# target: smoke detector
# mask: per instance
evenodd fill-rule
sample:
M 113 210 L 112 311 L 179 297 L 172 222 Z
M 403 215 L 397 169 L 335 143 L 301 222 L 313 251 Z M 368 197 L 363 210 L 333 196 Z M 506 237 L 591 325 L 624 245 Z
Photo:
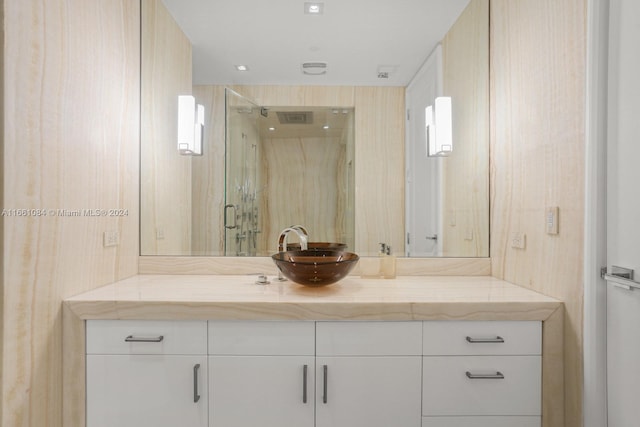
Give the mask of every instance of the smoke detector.
M 310 75 L 321 75 L 326 74 L 327 64 L 326 62 L 306 62 L 302 64 L 302 70 L 303 74 Z

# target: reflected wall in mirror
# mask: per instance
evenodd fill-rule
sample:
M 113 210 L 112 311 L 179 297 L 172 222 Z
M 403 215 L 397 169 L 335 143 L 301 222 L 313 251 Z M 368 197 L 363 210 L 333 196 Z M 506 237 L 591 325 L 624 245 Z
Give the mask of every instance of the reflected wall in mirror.
M 191 45 L 160 0 L 142 0 L 142 11 L 141 214 L 141 255 L 225 255 L 225 204 L 225 181 L 225 87 L 218 85 L 193 85 L 191 78 Z M 231 89 L 259 106 L 284 106 L 300 110 L 315 107 L 336 106 L 353 109 L 353 180 L 352 184 L 354 238 L 350 248 L 362 256 L 376 255 L 380 241 L 389 244 L 397 255 L 405 254 L 405 126 L 411 126 L 406 120 L 405 88 L 397 86 L 248 86 L 228 85 Z M 480 3 L 482 7 L 474 9 L 470 18 L 487 24 L 468 27 L 468 23 L 454 25 L 442 42 L 444 91 L 450 91 L 454 100 L 454 138 L 464 138 L 470 149 L 463 166 L 453 158 L 443 160 L 451 164 L 443 169 L 442 199 L 447 203 L 439 206 L 443 227 L 449 224 L 449 237 L 463 241 L 444 248 L 437 256 L 488 256 L 488 221 L 488 175 L 488 133 L 467 124 L 472 117 L 488 121 L 488 0 L 471 0 L 470 4 Z M 176 150 L 177 95 L 192 94 L 206 107 L 204 153 L 201 157 L 181 157 Z M 257 216 L 258 226 L 250 229 L 257 240 L 265 240 L 264 250 L 256 242 L 255 255 L 268 255 L 276 251 L 276 241 L 260 222 L 275 214 L 264 211 Z M 230 251 L 231 255 L 253 255 L 252 251 L 246 247 Z M 293 201 L 285 208 L 292 213 L 300 208 L 300 201 Z M 456 97 L 461 105 L 473 100 L 462 113 L 456 112 Z M 300 222 L 289 216 L 280 222 L 286 226 Z M 257 193 L 267 183 L 255 181 L 254 189 Z M 284 182 L 285 178 L 270 176 L 269 182 Z M 455 210 L 455 222 L 446 215 Z M 487 30 L 484 35 L 476 32 L 481 26 Z M 469 93 L 457 92 L 471 86 Z M 311 240 L 317 240 L 310 229 Z M 469 49 L 477 49 L 471 56 Z M 455 178 L 460 184 L 451 184 Z M 480 58 L 480 63 L 470 63 Z M 454 65 L 459 71 L 450 70 Z

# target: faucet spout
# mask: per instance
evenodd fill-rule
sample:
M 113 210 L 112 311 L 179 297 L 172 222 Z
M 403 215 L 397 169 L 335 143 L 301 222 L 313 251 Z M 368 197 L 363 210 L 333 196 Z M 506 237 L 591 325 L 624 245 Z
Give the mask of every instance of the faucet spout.
M 292 226 L 284 229 L 281 233 L 279 237 L 278 244 L 278 251 L 282 252 L 286 251 L 286 246 L 287 236 L 290 232 L 294 232 L 298 237 L 302 251 L 308 249 L 307 241 L 308 243 L 308 235 L 305 228 L 301 226 Z

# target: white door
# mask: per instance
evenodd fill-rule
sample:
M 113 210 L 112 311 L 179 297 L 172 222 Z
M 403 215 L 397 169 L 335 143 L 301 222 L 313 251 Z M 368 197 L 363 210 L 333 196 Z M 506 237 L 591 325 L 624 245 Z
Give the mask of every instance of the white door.
M 609 103 L 607 157 L 607 267 L 610 275 L 613 265 L 635 270 L 633 281 L 640 281 L 640 177 L 640 58 L 638 47 L 640 43 L 640 26 L 638 22 L 640 7 L 638 0 L 610 0 L 609 48 Z M 608 427 L 626 427 L 637 426 L 640 419 L 640 406 L 637 401 L 640 394 L 640 288 L 633 288 L 633 282 L 607 280 L 607 343 Z
M 210 427 L 245 427 L 249 426 L 272 427 L 314 427 L 315 384 L 314 380 L 315 364 L 313 356 L 237 356 L 210 356 Z
M 380 357 L 369 356 L 367 357 L 317 357 L 316 362 L 316 427 L 419 427 L 421 423 L 421 356 Z
M 89 354 L 86 361 L 87 383 L 87 427 L 206 427 L 208 420 L 208 402 L 206 386 L 207 370 L 206 356 L 155 355 L 101 355 Z

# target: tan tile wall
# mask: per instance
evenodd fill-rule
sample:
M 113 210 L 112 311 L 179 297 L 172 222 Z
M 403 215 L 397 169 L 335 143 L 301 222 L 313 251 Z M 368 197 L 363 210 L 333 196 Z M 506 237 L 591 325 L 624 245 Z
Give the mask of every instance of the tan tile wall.
M 565 302 L 564 337 L 566 427 L 580 426 L 582 405 L 583 285 L 584 167 L 585 124 L 586 0 L 491 0 L 491 161 L 491 243 L 492 275 L 560 299 Z M 559 235 L 550 235 L 545 233 L 545 207 L 559 206 Z M 514 232 L 526 233 L 526 249 L 511 248 L 510 235 Z
M 2 237 L 4 269 L 2 273 L 2 380 L 0 425 L 15 427 L 62 426 L 62 299 L 135 274 L 138 268 L 139 168 L 139 2 L 127 0 L 45 0 L 3 2 L 4 24 L 3 162 L 1 171 L 5 182 L 1 205 L 5 209 L 45 209 L 47 217 L 30 210 L 26 216 L 5 216 Z M 61 216 L 56 209 L 125 209 L 123 216 Z M 103 248 L 103 231 L 120 232 L 120 245 Z

